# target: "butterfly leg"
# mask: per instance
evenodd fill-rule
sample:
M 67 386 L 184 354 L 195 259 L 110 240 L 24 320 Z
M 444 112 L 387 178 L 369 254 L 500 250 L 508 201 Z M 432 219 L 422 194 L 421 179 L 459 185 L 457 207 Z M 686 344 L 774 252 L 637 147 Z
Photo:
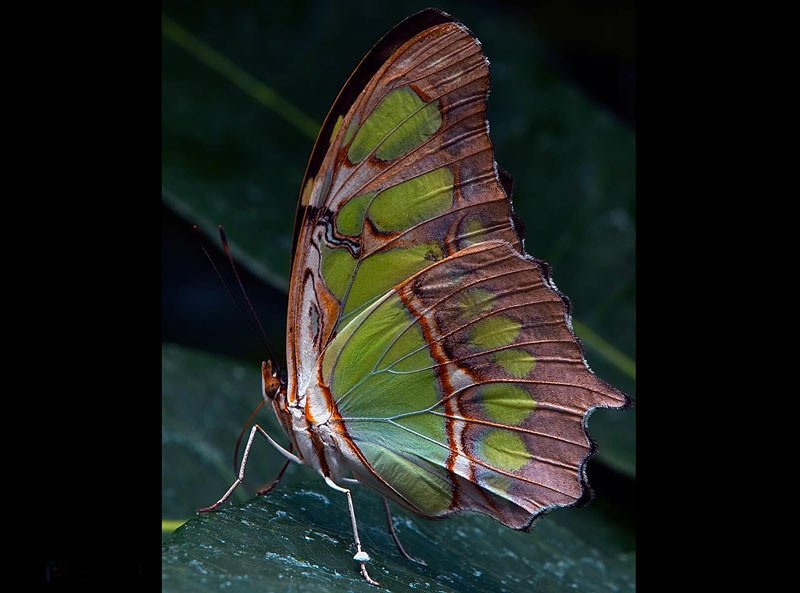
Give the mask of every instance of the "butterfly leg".
M 272 491 L 278 484 L 282 478 L 284 474 L 290 463 L 290 460 L 287 460 L 281 469 L 278 474 L 270 483 L 263 486 L 257 490 L 256 494 L 259 496 L 265 495 Z
M 387 522 L 388 530 L 398 550 L 403 557 L 410 561 L 426 566 L 428 565 L 424 560 L 416 558 L 407 553 L 399 539 L 394 526 L 390 509 L 389 504 L 386 498 L 382 498 Z
M 302 461 L 290 452 L 286 450 L 273 440 L 265 430 L 256 424 L 252 427 L 250 435 L 247 442 L 240 466 L 239 474 L 237 478 L 228 490 L 217 502 L 210 506 L 198 509 L 197 513 L 203 513 L 213 511 L 230 498 L 234 491 L 242 482 L 244 478 L 246 464 L 253 441 L 257 433 L 261 434 L 280 452 L 290 460 L 302 464 Z
M 360 563 L 360 573 L 369 584 L 378 586 L 380 584 L 370 577 L 367 571 L 365 563 L 370 560 L 369 554 L 362 549 L 360 539 L 358 532 L 356 519 L 350 490 L 337 485 L 333 481 L 330 477 L 325 476 L 325 482 L 333 489 L 346 494 L 348 505 L 357 552 L 354 556 L 354 560 Z

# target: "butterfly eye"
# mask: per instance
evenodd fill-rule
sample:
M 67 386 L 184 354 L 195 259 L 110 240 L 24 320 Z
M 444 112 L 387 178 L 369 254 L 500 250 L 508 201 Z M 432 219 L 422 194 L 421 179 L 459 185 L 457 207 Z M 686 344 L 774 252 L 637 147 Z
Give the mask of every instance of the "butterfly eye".
M 280 381 L 272 377 L 269 382 L 265 383 L 264 390 L 264 394 L 268 399 L 273 400 L 278 394 L 281 388 Z

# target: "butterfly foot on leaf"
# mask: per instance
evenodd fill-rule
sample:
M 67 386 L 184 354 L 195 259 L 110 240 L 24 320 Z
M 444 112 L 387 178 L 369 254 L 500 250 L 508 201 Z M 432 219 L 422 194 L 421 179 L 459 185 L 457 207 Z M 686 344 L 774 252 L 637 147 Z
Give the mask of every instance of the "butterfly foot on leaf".
M 360 572 L 362 576 L 368 584 L 376 586 L 380 586 L 379 582 L 378 582 L 371 578 L 367 571 L 364 563 L 361 564 Z
M 353 558 L 356 562 L 360 563 L 360 572 L 362 576 L 368 583 L 372 585 L 379 586 L 378 582 L 371 578 L 367 571 L 365 563 L 370 562 L 371 558 L 367 552 L 360 550 L 355 554 Z
M 427 562 L 425 560 L 408 555 L 407 554 L 406 559 L 410 561 L 418 564 L 423 566 L 427 566 Z
M 215 504 L 207 507 L 203 507 L 196 510 L 197 515 L 198 514 L 204 514 L 212 512 L 216 510 L 219 505 L 218 503 Z

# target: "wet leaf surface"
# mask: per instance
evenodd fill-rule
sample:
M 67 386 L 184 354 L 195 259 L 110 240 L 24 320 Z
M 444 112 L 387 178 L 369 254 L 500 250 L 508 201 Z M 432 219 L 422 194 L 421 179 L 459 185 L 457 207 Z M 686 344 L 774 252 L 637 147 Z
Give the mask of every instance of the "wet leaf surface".
M 634 591 L 634 553 L 610 546 L 599 548 L 559 524 L 555 516 L 545 517 L 531 533 L 514 532 L 487 518 L 467 515 L 436 523 L 398 515 L 394 521 L 406 548 L 427 562 L 428 567 L 409 562 L 400 556 L 386 530 L 379 501 L 365 492 L 354 496 L 364 548 L 373 556 L 369 571 L 385 590 L 396 592 L 425 591 L 468 592 L 542 592 L 576 590 L 588 593 Z M 163 545 L 163 591 L 323 591 L 376 591 L 362 580 L 352 559 L 354 551 L 344 497 L 335 491 L 319 492 L 319 483 L 312 488 L 280 492 L 210 515 L 194 518 L 166 539 Z

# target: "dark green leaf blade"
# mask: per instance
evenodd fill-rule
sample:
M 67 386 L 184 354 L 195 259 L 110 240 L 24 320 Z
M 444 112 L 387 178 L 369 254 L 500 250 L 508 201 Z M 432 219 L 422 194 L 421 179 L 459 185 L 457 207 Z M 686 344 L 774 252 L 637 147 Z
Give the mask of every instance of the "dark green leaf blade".
M 515 532 L 485 517 L 463 516 L 439 522 L 411 519 L 402 513 L 394 517 L 400 536 L 409 550 L 429 563 L 425 568 L 401 558 L 386 531 L 379 500 L 369 492 L 359 492 L 354 496 L 363 543 L 373 558 L 370 571 L 385 590 L 396 592 L 435 591 L 467 593 L 489 591 L 520 593 L 534 590 L 540 593 L 575 590 L 587 593 L 634 591 L 635 552 L 610 546 L 601 550 L 558 523 L 556 516 L 545 517 L 532 533 Z M 206 516 L 195 518 L 176 531 L 163 543 L 162 582 L 164 591 L 297 591 L 376 591 L 358 575 L 344 497 L 316 484 L 304 489 L 281 492 Z

